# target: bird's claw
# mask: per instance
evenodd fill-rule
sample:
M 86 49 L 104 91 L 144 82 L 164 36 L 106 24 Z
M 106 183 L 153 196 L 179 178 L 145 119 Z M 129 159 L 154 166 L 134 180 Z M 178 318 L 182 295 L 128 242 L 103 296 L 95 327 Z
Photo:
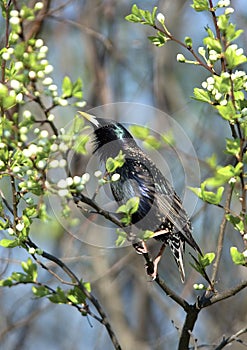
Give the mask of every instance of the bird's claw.
M 146 264 L 145 266 L 147 274 L 151 277 L 152 281 L 155 281 L 158 275 L 158 273 L 156 265 L 151 261 L 147 263 Z
M 139 241 L 135 243 L 134 242 L 133 246 L 138 254 L 143 254 L 148 253 L 147 247 L 144 241 Z

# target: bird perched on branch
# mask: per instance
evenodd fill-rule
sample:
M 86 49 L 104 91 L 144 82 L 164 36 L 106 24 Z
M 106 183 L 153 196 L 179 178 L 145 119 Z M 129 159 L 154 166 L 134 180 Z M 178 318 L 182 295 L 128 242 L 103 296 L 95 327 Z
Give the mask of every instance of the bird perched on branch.
M 102 161 L 106 161 L 110 157 L 116 157 L 121 149 L 125 156 L 125 161 L 122 167 L 118 168 L 116 172 L 120 174 L 119 180 L 110 184 L 112 193 L 115 199 L 118 204 L 124 204 L 131 198 L 135 196 L 140 198 L 138 209 L 132 216 L 131 224 L 142 230 L 149 230 L 155 233 L 154 238 L 163 243 L 159 253 L 153 262 L 154 268 L 151 274 L 155 279 L 157 272 L 157 266 L 163 252 L 165 246 L 169 246 L 179 270 L 182 282 L 184 282 L 185 276 L 183 260 L 183 255 L 186 242 L 202 256 L 202 252 L 192 236 L 191 223 L 183 207 L 180 199 L 171 185 L 154 163 L 139 147 L 128 130 L 123 125 L 112 120 L 97 118 L 84 112 L 80 112 L 86 119 L 90 121 L 94 128 L 93 152 L 98 154 Z M 137 244 L 135 248 L 141 252 L 145 251 L 145 245 L 141 246 Z

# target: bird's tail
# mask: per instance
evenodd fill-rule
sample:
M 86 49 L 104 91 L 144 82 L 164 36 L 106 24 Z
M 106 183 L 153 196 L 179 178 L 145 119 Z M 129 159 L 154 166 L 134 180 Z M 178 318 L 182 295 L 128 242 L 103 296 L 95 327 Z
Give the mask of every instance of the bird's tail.
M 183 261 L 184 243 L 181 239 L 181 237 L 177 234 L 173 234 L 170 239 L 167 240 L 167 241 L 172 252 L 174 258 L 178 267 L 180 274 L 181 280 L 184 284 L 185 278 L 185 274 Z

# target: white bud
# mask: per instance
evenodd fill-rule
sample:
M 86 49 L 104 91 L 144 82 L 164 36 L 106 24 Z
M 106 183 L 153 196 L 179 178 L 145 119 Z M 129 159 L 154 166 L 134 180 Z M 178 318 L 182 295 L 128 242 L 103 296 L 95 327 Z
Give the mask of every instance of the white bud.
M 14 230 L 12 228 L 8 228 L 7 231 L 9 235 L 13 235 L 14 234 Z
M 19 103 L 23 101 L 23 94 L 22 93 L 18 93 L 16 96 L 16 102 Z
M 185 58 L 183 54 L 177 54 L 177 61 L 182 63 L 185 62 L 186 59 Z
M 12 25 L 18 25 L 20 22 L 20 18 L 18 17 L 11 17 L 9 21 Z
M 156 17 L 158 21 L 162 24 L 164 24 L 165 20 L 165 16 L 161 13 L 158 13 Z
M 36 11 L 43 9 L 44 6 L 42 2 L 40 1 L 36 3 L 34 7 L 34 10 L 38 10 Z
M 19 222 L 16 226 L 16 228 L 20 233 L 24 228 L 24 223 L 23 222 Z
M 247 257 L 247 249 L 243 252 L 243 255 L 246 259 Z
M 42 81 L 43 86 L 44 85 L 51 85 L 53 83 L 53 79 L 50 77 L 48 77 L 46 78 Z
M 102 171 L 98 170 L 99 171 L 95 171 L 94 175 L 96 178 L 100 178 L 102 175 Z
M 14 79 L 10 81 L 10 85 L 12 89 L 13 88 L 15 90 L 19 90 L 21 86 L 21 83 L 17 80 Z
M 90 180 L 90 174 L 88 173 L 86 173 L 82 175 L 82 183 L 84 184 Z
M 4 52 L 2 55 L 2 59 L 6 61 L 10 59 L 10 54 L 8 52 Z
M 34 247 L 30 247 L 28 250 L 29 254 L 31 254 L 31 255 L 35 254 L 36 250 Z
M 73 181 L 72 177 L 67 177 L 66 180 L 67 186 L 69 186 L 73 185 Z
M 43 53 L 47 53 L 48 51 L 48 47 L 44 45 L 45 46 L 40 47 L 40 52 Z M 47 63 L 46 64 L 49 62 L 47 61 L 46 60 Z M 43 64 L 42 62 L 41 64 Z
M 23 66 L 24 66 L 22 61 L 17 61 L 17 63 L 16 61 L 14 65 L 16 70 L 19 70 L 23 68 Z
M 16 10 L 11 10 L 10 12 L 10 16 L 13 17 L 18 17 L 19 16 L 19 12 Z
M 116 173 L 112 175 L 111 180 L 111 181 L 115 182 L 119 180 L 120 178 L 120 174 Z
M 55 118 L 56 117 L 52 114 L 49 114 L 48 119 L 47 117 L 48 121 L 53 121 Z
M 58 145 L 54 143 L 54 144 L 51 145 L 50 149 L 52 152 L 56 152 L 58 149 Z
M 37 39 L 35 43 L 35 47 L 38 48 L 42 47 L 44 43 L 42 39 Z
M 39 162 L 35 165 L 40 169 L 44 169 L 46 166 L 46 162 L 43 160 L 42 160 L 38 161 Z
M 75 176 L 74 175 L 73 180 L 74 185 L 77 185 L 81 183 L 81 177 L 77 176 Z
M 30 79 L 35 79 L 36 77 L 36 72 L 34 71 L 29 71 L 28 75 Z
M 232 7 L 228 7 L 225 11 L 225 15 L 229 15 L 233 13 L 234 13 L 234 9 Z
M 50 135 L 49 134 L 47 130 L 42 130 L 40 133 L 40 137 L 42 138 L 46 138 Z
M 23 113 L 23 118 L 28 119 L 32 118 L 31 117 L 31 112 L 28 110 L 24 110 Z

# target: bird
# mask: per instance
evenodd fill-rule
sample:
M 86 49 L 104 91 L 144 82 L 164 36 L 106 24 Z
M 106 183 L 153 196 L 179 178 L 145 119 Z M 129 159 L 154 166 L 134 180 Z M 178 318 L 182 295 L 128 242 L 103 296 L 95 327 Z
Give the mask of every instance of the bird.
M 100 160 L 104 162 L 110 157 L 115 158 L 121 150 L 125 156 L 124 164 L 115 171 L 120 175 L 118 181 L 111 182 L 110 185 L 112 194 L 116 202 L 120 205 L 125 204 L 131 197 L 139 197 L 139 205 L 137 211 L 131 216 L 131 225 L 135 225 L 140 230 L 149 230 L 155 233 L 153 237 L 162 243 L 161 249 L 153 262 L 154 267 L 150 273 L 154 280 L 158 274 L 158 264 L 166 246 L 169 246 L 178 268 L 182 282 L 185 282 L 185 272 L 183 258 L 186 243 L 202 256 L 202 252 L 192 235 L 192 229 L 191 222 L 182 204 L 181 200 L 169 182 L 152 160 L 137 144 L 130 132 L 120 123 L 110 119 L 99 118 L 85 112 L 80 112 L 81 115 L 90 122 L 93 127 L 93 153 L 97 154 Z M 135 242 L 134 246 L 139 253 L 146 252 L 146 246 Z

